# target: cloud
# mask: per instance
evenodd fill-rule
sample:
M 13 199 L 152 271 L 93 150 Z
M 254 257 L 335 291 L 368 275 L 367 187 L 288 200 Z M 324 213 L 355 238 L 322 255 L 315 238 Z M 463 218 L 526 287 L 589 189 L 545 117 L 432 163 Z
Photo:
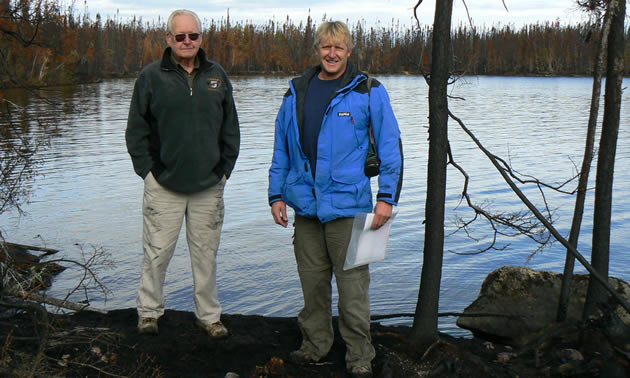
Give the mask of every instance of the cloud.
M 329 1 L 307 0 L 237 0 L 189 0 L 184 6 L 198 13 L 202 19 L 207 21 L 225 19 L 229 10 L 230 18 L 234 21 L 250 21 L 257 24 L 262 24 L 273 19 L 281 22 L 288 16 L 295 24 L 304 21 L 310 15 L 316 23 L 320 23 L 323 17 L 346 21 L 350 23 L 365 22 L 370 26 L 389 26 L 392 22 L 408 26 L 416 23 L 413 19 L 413 10 L 417 0 L 339 0 L 333 3 Z M 579 13 L 575 12 L 574 0 L 504 0 L 509 10 L 505 10 L 502 0 L 470 0 L 466 3 L 474 24 L 514 23 L 519 24 L 552 21 L 558 18 L 566 22 L 579 21 Z M 155 1 L 139 0 L 132 2 L 125 2 L 113 0 L 88 0 L 88 9 L 92 18 L 98 11 L 104 19 L 118 17 L 123 21 L 132 17 L 141 18 L 146 21 L 159 19 L 163 21 L 175 9 L 173 1 L 159 0 Z M 432 25 L 434 15 L 435 1 L 425 0 L 418 9 L 418 16 L 422 24 Z M 453 23 L 468 22 L 468 17 L 462 0 L 454 0 Z

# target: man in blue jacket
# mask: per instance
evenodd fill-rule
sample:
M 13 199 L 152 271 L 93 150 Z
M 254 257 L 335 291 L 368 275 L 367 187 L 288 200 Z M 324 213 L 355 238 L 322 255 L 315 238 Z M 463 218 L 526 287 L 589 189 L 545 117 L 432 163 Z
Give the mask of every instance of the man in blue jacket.
M 163 287 L 168 263 L 172 257 L 184 218 L 186 219 L 186 235 L 190 253 L 194 284 L 195 313 L 198 325 L 212 337 L 225 337 L 229 332 L 220 320 L 221 310 L 216 287 L 216 257 L 224 215 L 223 193 L 225 184 L 235 165 L 239 150 L 240 138 L 239 124 L 230 82 L 223 68 L 216 63 L 208 60 L 200 47 L 202 39 L 201 22 L 194 12 L 187 10 L 176 10 L 169 16 L 166 37 L 168 45 L 161 60 L 150 64 L 143 69 L 135 84 L 129 111 L 126 133 L 127 146 L 135 171 L 144 181 L 143 216 L 143 244 L 144 256 L 141 282 L 137 297 L 138 329 L 140 333 L 158 334 L 158 320 L 164 313 Z
M 397 205 L 403 177 L 403 156 L 399 128 L 385 88 L 374 79 L 369 90 L 366 77 L 349 59 L 354 44 L 347 26 L 341 22 L 325 22 L 317 29 L 314 44 L 320 64 L 291 81 L 276 120 L 274 151 L 269 177 L 269 201 L 274 222 L 284 227 L 288 226 L 287 204 L 295 210 L 295 227 L 294 250 L 304 298 L 304 307 L 297 318 L 303 338 L 301 347 L 289 355 L 290 360 L 300 363 L 316 362 L 325 357 L 332 346 L 334 337 L 331 319 L 332 274 L 335 274 L 339 296 L 339 329 L 346 345 L 346 367 L 353 376 L 368 377 L 372 375 L 371 362 L 375 355 L 370 336 L 369 270 L 367 265 L 344 271 L 343 267 L 352 230 L 353 218 L 357 213 L 374 211 L 373 228 L 380 228 L 392 215 L 392 206 Z M 377 204 L 373 207 L 370 179 L 363 173 L 369 146 L 369 127 L 371 122 L 380 162 Z

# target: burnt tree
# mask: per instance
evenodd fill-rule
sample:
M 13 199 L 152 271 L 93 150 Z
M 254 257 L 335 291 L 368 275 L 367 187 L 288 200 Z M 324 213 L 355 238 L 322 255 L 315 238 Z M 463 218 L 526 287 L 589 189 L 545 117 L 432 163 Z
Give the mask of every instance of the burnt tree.
M 624 69 L 624 53 L 625 42 L 624 23 L 626 15 L 626 1 L 620 1 L 613 15 L 609 37 L 606 76 L 604 114 L 598 155 L 595 196 L 591 264 L 604 279 L 608 277 L 610 250 L 611 219 L 613 188 L 614 164 L 619 128 L 622 97 L 622 84 Z M 599 304 L 606 302 L 608 297 L 606 289 L 600 282 L 591 277 L 589 283 L 583 317 L 587 317 L 596 311 Z
M 429 102 L 429 147 L 426 210 L 426 220 L 422 271 L 419 294 L 410 340 L 411 347 L 426 348 L 436 340 L 438 335 L 437 326 L 440 285 L 443 259 L 445 202 L 448 143 L 448 112 L 447 89 L 451 63 L 450 47 L 451 43 L 451 25 L 453 0 L 437 0 L 435 12 L 432 57 L 432 69 L 430 75 Z

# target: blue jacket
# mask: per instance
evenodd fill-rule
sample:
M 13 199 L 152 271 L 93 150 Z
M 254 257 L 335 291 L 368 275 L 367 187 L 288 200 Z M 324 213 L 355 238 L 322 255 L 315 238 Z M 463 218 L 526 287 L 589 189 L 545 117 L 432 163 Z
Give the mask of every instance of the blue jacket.
M 327 108 L 322 124 L 318 142 L 316 179 L 310 172 L 311 167 L 300 143 L 301 130 L 303 126 L 303 111 L 306 92 L 310 79 L 321 70 L 319 66 L 311 68 L 303 75 L 292 80 L 277 117 L 276 124 L 273 159 L 269 173 L 269 204 L 282 199 L 300 215 L 326 222 L 343 217 L 353 217 L 360 212 L 371 212 L 373 208 L 370 180 L 363 172 L 369 145 L 368 126 L 371 117 L 379 157 L 381 161 L 377 199 L 397 206 L 403 178 L 403 155 L 398 124 L 390 104 L 389 97 L 384 87 L 377 81 L 373 80 L 370 96 L 367 90 L 367 76 L 357 70 L 349 61 L 340 86 L 336 91 Z

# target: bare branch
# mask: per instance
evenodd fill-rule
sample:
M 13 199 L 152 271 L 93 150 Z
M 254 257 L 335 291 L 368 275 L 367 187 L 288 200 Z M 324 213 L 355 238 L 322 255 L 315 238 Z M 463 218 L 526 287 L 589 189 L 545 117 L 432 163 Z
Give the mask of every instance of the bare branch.
M 601 274 L 592 267 L 579 251 L 560 234 L 546 217 L 541 214 L 539 210 L 535 207 L 510 178 L 505 169 L 503 169 L 493 154 L 488 151 L 470 131 L 461 120 L 457 117 L 449 110 L 449 116 L 457 122 L 461 128 L 465 131 L 478 147 L 489 159 L 510 187 L 526 206 L 554 237 L 558 241 L 562 243 L 589 272 L 615 299 L 619 302 L 624 309 L 630 313 L 630 305 L 608 282 Z
M 570 195 L 575 194 L 577 189 L 573 189 L 570 191 L 563 190 L 562 188 L 579 178 L 580 174 L 578 173 L 563 182 L 558 185 L 554 185 L 548 184 L 537 179 L 533 176 L 521 173 L 511 167 L 511 164 L 509 164 L 499 157 L 495 155 L 493 155 L 504 167 L 511 177 L 517 181 L 522 184 L 534 184 L 541 187 L 545 187 L 550 189 L 561 193 Z M 520 176 L 526 177 L 530 179 L 521 178 Z
M 468 6 L 467 5 L 466 0 L 462 0 L 463 5 L 464 5 L 469 23 L 472 29 L 473 27 L 474 29 L 473 22 L 472 17 L 471 17 Z M 506 10 L 506 11 L 510 12 L 509 11 L 506 5 L 505 0 L 502 0 L 503 5 Z M 415 14 L 415 10 L 414 8 L 414 12 Z
M 53 297 L 40 295 L 40 294 L 22 291 L 18 291 L 9 293 L 9 294 L 20 297 L 40 303 L 44 303 L 53 305 L 57 307 L 65 308 L 74 311 L 83 311 L 83 310 L 96 312 L 106 314 L 108 311 L 92 307 L 86 304 L 81 304 L 73 302 L 66 300 L 61 300 Z
M 75 265 L 81 269 L 83 273 L 81 277 L 73 289 L 68 292 L 63 301 L 68 301 L 70 297 L 78 291 L 84 291 L 84 301 L 89 304 L 89 297 L 87 293 L 90 290 L 97 290 L 103 295 L 105 302 L 110 291 L 100 279 L 97 274 L 95 269 L 108 269 L 113 268 L 114 264 L 109 253 L 108 253 L 101 247 L 94 247 L 91 253 L 88 256 L 81 245 L 77 245 L 80 249 L 80 256 L 83 262 L 65 258 L 46 261 L 46 263 L 55 263 L 60 264 L 67 263 Z
M 493 233 L 492 240 L 487 246 L 478 250 L 471 252 L 460 252 L 449 250 L 452 253 L 462 255 L 476 255 L 491 250 L 504 250 L 510 245 L 496 246 L 498 234 L 509 237 L 515 237 L 523 235 L 529 238 L 539 245 L 533 254 L 539 253 L 537 252 L 550 245 L 551 236 L 544 232 L 545 228 L 537 222 L 534 216 L 530 213 L 524 211 L 520 212 L 501 213 L 503 212 L 492 213 L 481 206 L 473 203 L 468 192 L 469 182 L 470 178 L 464 168 L 457 163 L 453 157 L 452 151 L 449 144 L 448 152 L 449 164 L 456 168 L 464 178 L 464 183 L 462 193 L 462 199 L 466 201 L 467 206 L 474 211 L 474 215 L 471 219 L 467 221 L 460 217 L 456 219 L 457 229 L 451 235 L 456 233 L 461 230 L 466 231 L 467 236 L 473 239 L 468 229 L 471 224 L 478 220 L 480 216 L 486 220 L 492 229 Z M 547 206 L 545 197 L 541 189 L 541 194 L 543 198 L 550 220 L 551 218 L 551 212 Z M 506 170 L 511 171 L 508 164 L 501 160 Z
M 472 29 L 473 27 L 473 22 L 471 17 L 470 14 L 467 4 L 465 0 L 462 0 L 462 2 L 465 8 L 468 20 L 471 27 Z
M 413 10 L 414 12 L 414 17 L 417 23 L 418 28 L 420 28 L 420 23 L 417 14 L 417 9 L 421 4 L 424 1 L 422 0 L 418 0 L 417 4 L 415 5 Z
M 88 364 L 74 361 L 70 361 L 62 360 L 51 358 L 49 356 L 49 359 L 57 364 L 69 364 L 82 367 L 91 369 L 96 371 L 104 375 L 114 377 L 119 377 L 124 378 L 127 376 L 117 374 L 115 373 L 111 373 L 103 369 L 99 368 L 92 364 Z

